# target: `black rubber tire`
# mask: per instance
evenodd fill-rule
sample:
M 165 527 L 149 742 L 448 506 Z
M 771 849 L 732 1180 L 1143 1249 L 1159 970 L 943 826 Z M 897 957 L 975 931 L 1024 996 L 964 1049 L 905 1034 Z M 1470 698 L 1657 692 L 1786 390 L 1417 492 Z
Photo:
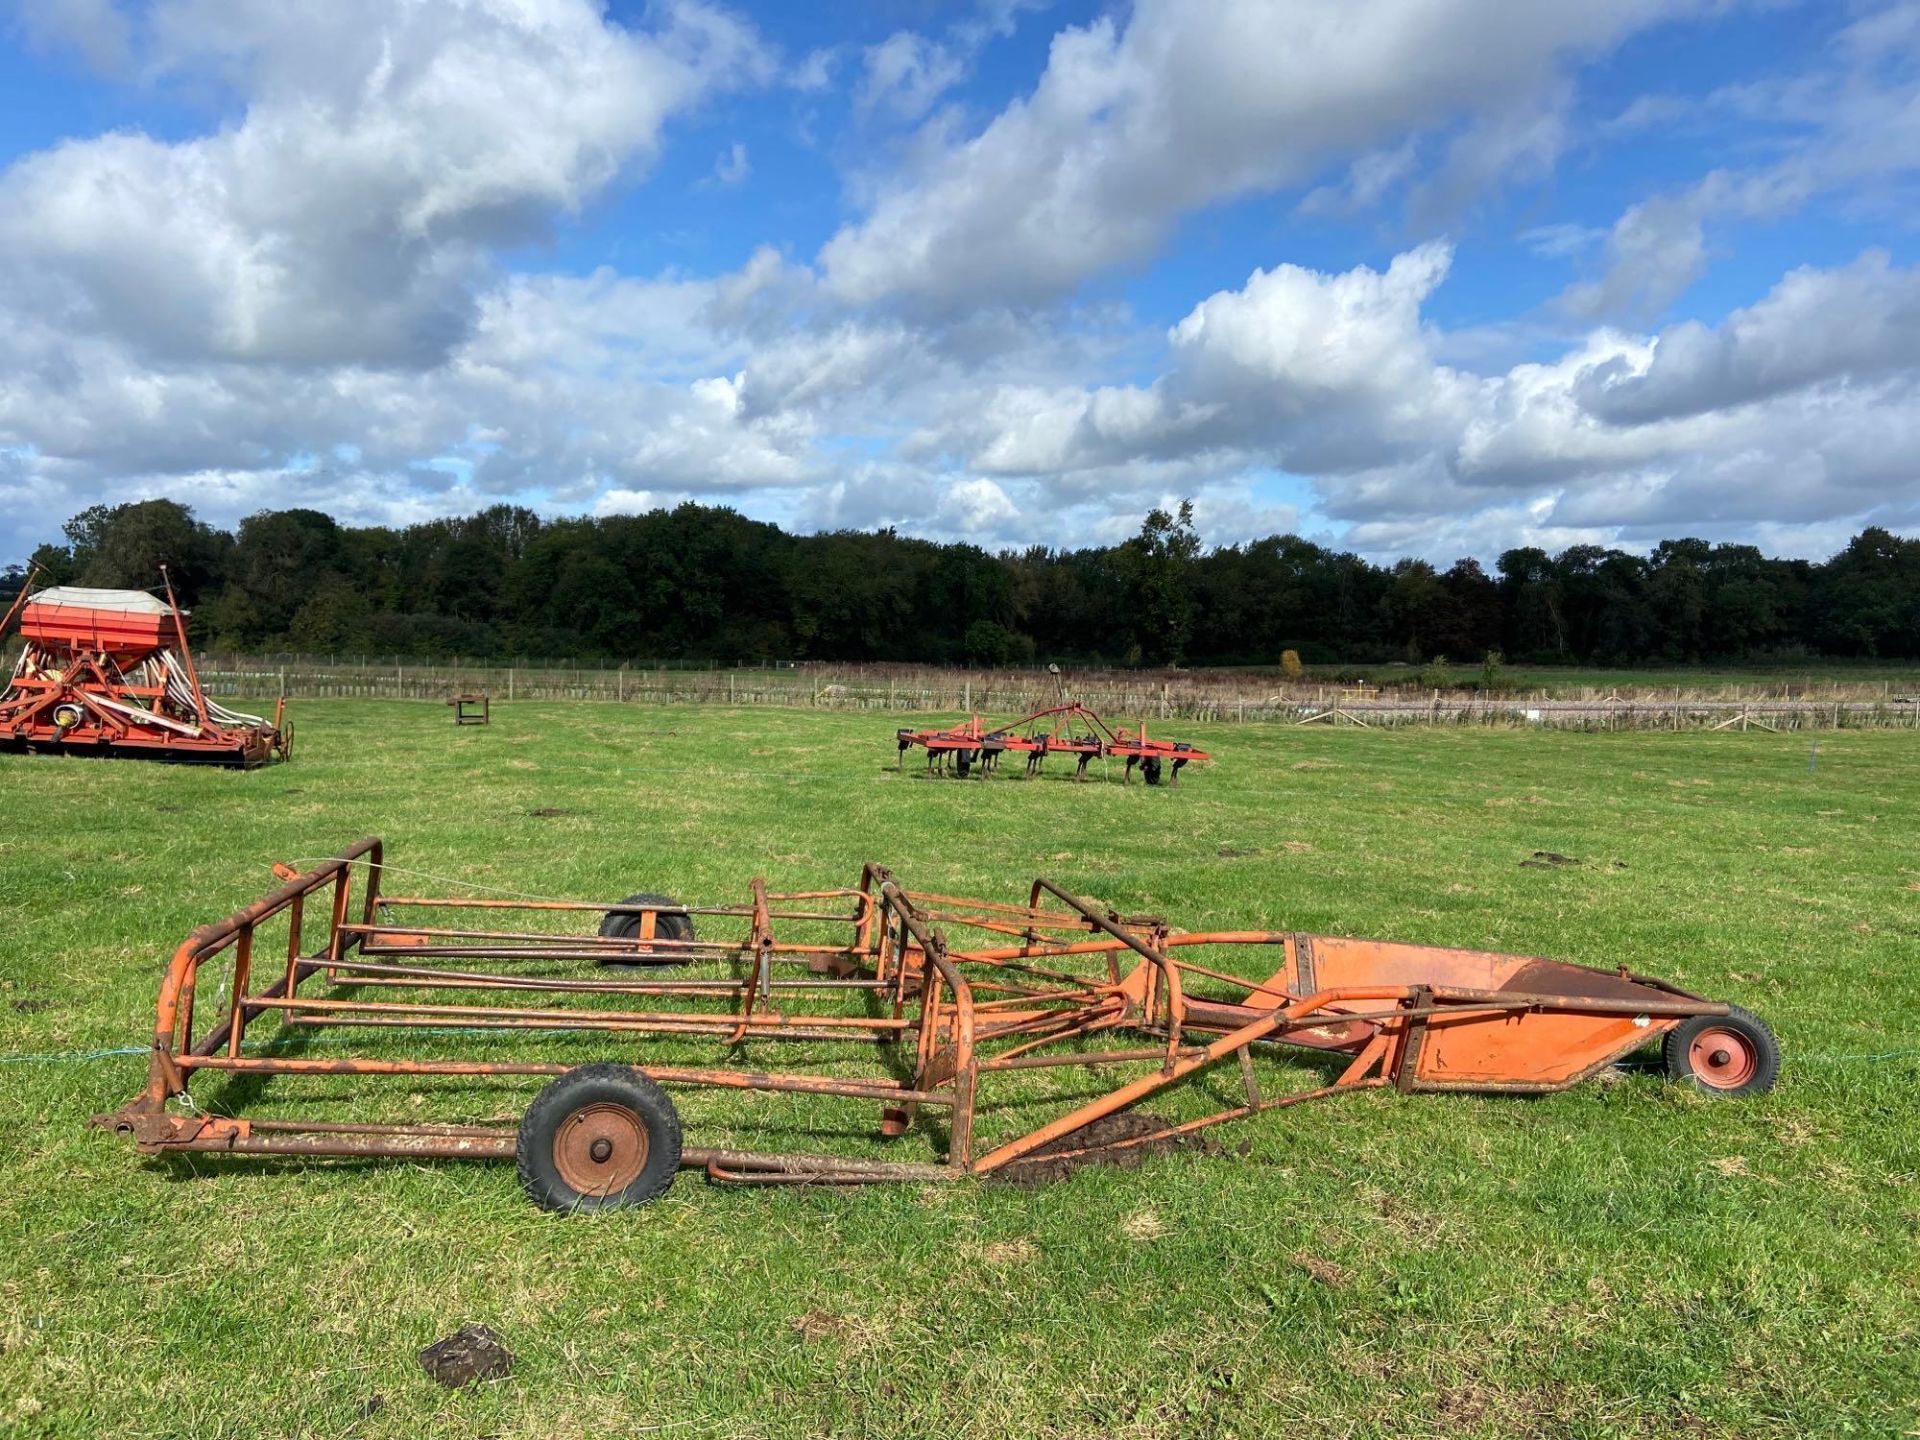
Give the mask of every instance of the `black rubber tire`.
M 954 752 L 955 772 L 959 778 L 966 778 L 969 774 L 973 764 L 974 752 L 962 749 Z
M 1727 1017 L 1700 1016 L 1687 1020 L 1663 1036 L 1662 1056 L 1669 1079 L 1690 1084 L 1701 1093 L 1721 1098 L 1733 1098 L 1765 1094 L 1775 1086 L 1781 1065 L 1780 1043 L 1764 1020 L 1739 1006 L 1730 1006 Z M 1712 1084 L 1696 1076 L 1689 1056 L 1695 1039 L 1704 1032 L 1716 1029 L 1732 1030 L 1747 1040 L 1753 1047 L 1755 1063 L 1754 1073 L 1740 1084 L 1729 1086 Z
M 527 1194 L 540 1208 L 560 1214 L 626 1208 L 653 1200 L 670 1188 L 677 1174 L 682 1150 L 682 1130 L 676 1108 L 659 1084 L 629 1066 L 603 1063 L 577 1067 L 554 1079 L 538 1093 L 521 1120 L 515 1147 L 519 1178 Z M 581 1192 L 563 1178 L 554 1153 L 554 1140 L 569 1117 L 585 1107 L 613 1105 L 631 1111 L 647 1133 L 647 1156 L 637 1175 L 628 1184 L 605 1193 Z
M 1152 786 L 1160 784 L 1162 776 L 1162 761 L 1156 756 L 1148 756 L 1141 760 L 1141 770 L 1146 784 Z
M 665 965 L 683 963 L 686 957 L 671 952 L 644 949 L 633 952 L 604 958 L 601 963 L 621 965 Z M 687 941 L 696 939 L 691 916 L 677 914 L 656 915 L 655 934 L 660 939 Z M 642 916 L 611 912 L 604 916 L 597 933 L 604 938 L 629 938 L 637 936 Z M 640 893 L 624 898 L 623 905 L 647 905 L 674 906 L 680 903 L 670 897 L 654 893 Z

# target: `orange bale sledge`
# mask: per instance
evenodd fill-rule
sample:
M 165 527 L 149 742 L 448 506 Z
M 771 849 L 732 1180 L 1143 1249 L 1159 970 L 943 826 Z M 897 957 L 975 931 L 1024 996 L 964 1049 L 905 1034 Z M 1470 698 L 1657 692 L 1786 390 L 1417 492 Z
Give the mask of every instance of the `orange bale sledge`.
M 693 906 L 647 892 L 614 903 L 531 898 L 494 891 L 447 899 L 389 894 L 382 843 L 370 838 L 305 872 L 279 866 L 280 888 L 181 944 L 161 986 L 147 1084 L 123 1109 L 93 1120 L 150 1154 L 515 1158 L 530 1197 L 551 1210 L 590 1210 L 651 1200 L 688 1166 L 716 1181 L 764 1184 L 947 1180 L 1177 1140 L 1216 1125 L 1347 1091 L 1539 1093 L 1567 1088 L 1657 1043 L 1669 1077 L 1711 1096 L 1753 1095 L 1772 1087 L 1781 1059 L 1771 1031 L 1750 1013 L 1642 975 L 1529 957 L 1263 929 L 1186 932 L 1155 916 L 1125 915 L 1041 878 L 1020 903 L 920 892 L 871 862 L 851 888 L 776 892 L 756 878 L 744 904 Z M 701 1091 L 755 1092 L 811 1107 L 837 1102 L 879 1113 L 864 1155 L 789 1153 L 703 1143 L 684 1134 L 680 1109 Z M 260 1095 L 290 1085 L 321 1114 L 250 1114 Z M 490 1088 L 546 1081 L 515 1123 Z M 1071 1098 L 1036 1091 L 1035 1070 L 1072 1067 Z M 365 1111 L 367 1087 L 402 1101 L 386 1114 Z M 920 1161 L 892 1154 L 911 1134 L 933 1153 Z M 1191 1083 L 1225 1068 L 1239 1094 Z

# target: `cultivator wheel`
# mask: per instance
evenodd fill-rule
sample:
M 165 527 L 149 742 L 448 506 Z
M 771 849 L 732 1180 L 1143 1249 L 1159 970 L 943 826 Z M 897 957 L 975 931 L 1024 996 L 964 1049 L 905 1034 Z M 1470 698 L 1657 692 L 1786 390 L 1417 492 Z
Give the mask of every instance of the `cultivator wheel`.
M 1696 1089 L 1710 1095 L 1726 1097 L 1765 1094 L 1777 1081 L 1781 1058 L 1778 1041 L 1764 1021 L 1736 1005 L 1723 1017 L 1698 1017 L 1670 1031 L 1663 1039 L 1663 1057 L 1669 1076 L 1678 1081 L 1691 1081 Z
M 662 894 L 644 892 L 626 897 L 621 906 L 664 907 L 652 916 L 652 937 L 671 942 L 691 942 L 696 938 L 692 918 L 680 911 L 680 902 Z M 647 914 L 617 910 L 608 912 L 600 923 L 598 933 L 601 938 L 644 941 Z M 666 965 L 682 963 L 683 956 L 641 942 L 637 948 L 605 956 L 600 963 L 612 965 Z
M 523 1117 L 515 1144 L 519 1175 L 526 1192 L 541 1208 L 562 1213 L 618 1208 L 645 1203 L 669 1189 L 681 1164 L 682 1132 L 677 1111 L 661 1086 L 629 1066 L 597 1063 L 568 1071 L 541 1090 Z

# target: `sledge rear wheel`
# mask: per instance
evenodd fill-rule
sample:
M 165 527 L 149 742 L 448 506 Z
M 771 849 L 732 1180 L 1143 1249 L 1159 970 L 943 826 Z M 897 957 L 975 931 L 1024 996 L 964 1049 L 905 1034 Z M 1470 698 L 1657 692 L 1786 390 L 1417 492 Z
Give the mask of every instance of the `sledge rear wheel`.
M 686 957 L 670 946 L 659 949 L 644 945 L 637 950 L 606 956 L 602 964 L 670 964 L 683 962 Z M 654 916 L 654 937 L 663 940 L 688 942 L 696 938 L 691 916 L 674 913 L 659 913 Z M 604 916 L 597 933 L 604 938 L 637 939 L 641 932 L 642 915 L 630 913 L 610 912 Z M 628 897 L 620 903 L 626 905 L 676 907 L 679 902 L 663 894 L 640 893 Z

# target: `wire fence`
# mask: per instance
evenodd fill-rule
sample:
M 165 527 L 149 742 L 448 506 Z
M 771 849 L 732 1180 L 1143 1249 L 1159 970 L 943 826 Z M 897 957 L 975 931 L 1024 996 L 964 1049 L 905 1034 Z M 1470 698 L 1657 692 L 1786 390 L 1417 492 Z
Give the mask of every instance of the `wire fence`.
M 199 657 L 198 670 L 209 693 L 236 699 L 400 699 L 443 702 L 457 694 L 486 694 L 492 702 L 569 701 L 658 705 L 776 706 L 828 710 L 1016 716 L 1072 699 L 1112 718 L 1387 727 L 1416 724 L 1545 726 L 1580 729 L 1799 729 L 1920 727 L 1920 687 L 1910 696 L 1891 681 L 1798 685 L 1733 685 L 1699 689 L 1656 684 L 1548 691 L 1436 689 L 1342 685 L 1235 671 L 1095 671 L 1055 674 L 1039 670 L 976 670 L 894 665 L 822 665 L 693 669 L 662 666 L 595 667 L 560 661 L 474 662 L 303 656 L 207 655 Z

